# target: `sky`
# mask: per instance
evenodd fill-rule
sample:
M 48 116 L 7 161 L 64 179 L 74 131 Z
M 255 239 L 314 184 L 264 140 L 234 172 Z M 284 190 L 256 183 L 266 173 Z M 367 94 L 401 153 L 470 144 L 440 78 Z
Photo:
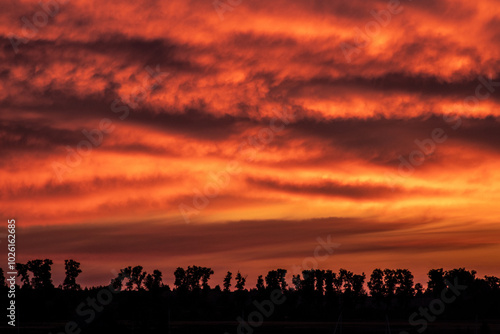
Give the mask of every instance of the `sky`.
M 210 285 L 221 284 L 227 270 L 248 275 L 248 287 L 254 287 L 258 275 L 279 267 L 290 270 L 287 277 L 309 267 L 370 273 L 375 268 L 409 268 L 424 286 L 428 269 L 464 267 L 499 277 L 500 190 L 500 4 L 499 0 L 467 1 L 422 0 L 414 1 L 267 1 L 255 0 L 187 1 L 17 1 L 1 0 L 0 27 L 0 210 L 3 220 L 16 219 L 18 263 L 37 258 L 52 258 L 55 284 L 62 283 L 65 259 L 72 258 L 82 263 L 81 284 L 106 284 L 122 267 L 141 265 L 149 272 L 160 268 L 167 283 L 173 283 L 173 272 L 178 266 L 201 265 L 215 269 Z M 335 246 L 324 250 L 325 242 Z

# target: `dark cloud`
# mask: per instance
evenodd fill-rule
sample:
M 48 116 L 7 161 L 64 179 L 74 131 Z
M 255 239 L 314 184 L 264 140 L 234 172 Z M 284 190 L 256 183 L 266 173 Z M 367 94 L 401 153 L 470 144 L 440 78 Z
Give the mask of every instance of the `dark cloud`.
M 405 195 L 412 194 L 412 196 L 418 196 L 418 194 L 425 196 L 431 196 L 442 195 L 441 191 L 421 189 L 406 189 L 399 187 L 393 187 L 389 186 L 358 182 L 359 183 L 353 183 L 324 180 L 319 180 L 316 182 L 292 183 L 269 179 L 258 179 L 250 178 L 246 180 L 250 185 L 283 192 L 297 194 L 305 196 L 315 195 L 338 198 L 345 198 L 357 200 L 371 200 L 378 201 L 389 200 L 393 198 L 400 198 Z
M 165 175 L 149 175 L 144 177 L 131 178 L 115 177 L 96 177 L 78 182 L 65 182 L 63 183 L 51 181 L 39 186 L 31 185 L 24 185 L 19 187 L 9 186 L 0 194 L 0 198 L 4 200 L 12 200 L 29 198 L 35 200 L 54 198 L 54 200 L 70 196 L 84 196 L 96 194 L 102 191 L 125 190 L 138 190 L 144 188 L 150 188 L 171 182 L 175 179 L 173 177 Z
M 91 225 L 55 226 L 22 228 L 19 232 L 19 238 L 25 253 L 66 254 L 111 254 L 131 255 L 138 252 L 158 256 L 194 256 L 202 254 L 207 255 L 227 252 L 250 259 L 310 256 L 318 242 L 317 238 L 329 239 L 339 247 L 339 252 L 345 253 L 368 253 L 399 250 L 405 252 L 413 252 L 417 249 L 422 252 L 430 252 L 441 250 L 461 249 L 465 246 L 475 248 L 489 246 L 480 242 L 469 242 L 452 238 L 463 234 L 480 235 L 481 231 L 475 230 L 460 232 L 452 232 L 449 238 L 435 238 L 436 234 L 425 233 L 426 229 L 431 230 L 433 221 L 403 221 L 396 223 L 382 223 L 368 219 L 354 218 L 320 218 L 303 220 L 266 220 L 236 221 L 224 223 L 193 225 L 145 221 L 138 223 L 117 223 L 110 225 Z M 350 238 L 363 238 L 363 243 L 343 244 Z

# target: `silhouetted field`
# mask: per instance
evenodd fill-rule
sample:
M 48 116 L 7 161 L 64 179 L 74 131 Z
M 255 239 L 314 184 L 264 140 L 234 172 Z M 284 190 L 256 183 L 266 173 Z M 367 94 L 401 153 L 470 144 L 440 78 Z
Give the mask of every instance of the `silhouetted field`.
M 82 333 L 108 334 L 112 333 L 135 334 L 163 333 L 168 334 L 193 334 L 197 333 L 216 334 L 238 334 L 238 324 L 232 321 L 220 322 L 211 322 L 203 321 L 197 322 L 175 321 L 170 324 L 170 328 L 145 324 L 139 324 L 129 321 L 120 321 L 114 324 L 103 324 L 90 327 L 82 331 Z M 244 332 L 240 333 L 285 334 L 331 334 L 336 332 L 346 334 L 350 333 L 355 334 L 367 333 L 382 334 L 388 333 L 386 322 L 375 322 L 351 321 L 340 324 L 333 322 L 266 322 L 251 332 Z M 480 323 L 468 322 L 437 322 L 430 324 L 428 329 L 422 333 L 433 334 L 439 334 L 500 333 L 500 321 L 489 319 L 487 328 Z M 59 334 L 53 328 L 61 328 L 65 323 L 56 323 L 48 324 L 33 324 L 13 330 L 4 326 L 0 326 L 1 333 L 9 333 L 38 334 L 47 333 Z M 408 322 L 390 322 L 390 331 L 395 334 L 409 330 Z
M 255 304 L 271 306 L 272 290 L 224 292 L 215 290 L 187 291 L 171 291 L 165 288 L 155 291 L 120 291 L 105 305 L 93 304 L 98 311 L 89 312 L 89 300 L 97 302 L 99 293 L 108 287 L 81 291 L 67 291 L 56 289 L 49 291 L 28 290 L 19 292 L 17 322 L 21 327 L 13 331 L 2 323 L 0 333 L 94 333 L 209 333 L 231 334 L 249 333 L 386 333 L 388 323 L 392 334 L 404 331 L 415 334 L 422 324 L 412 326 L 409 319 L 421 307 L 427 308 L 435 298 L 431 295 L 415 297 L 409 302 L 394 299 L 388 303 L 376 300 L 369 296 L 362 296 L 305 294 L 299 291 L 288 291 L 281 295 L 283 303 L 276 305 L 265 315 L 255 316 L 260 308 Z M 465 333 L 477 334 L 500 333 L 500 324 L 498 296 L 491 294 L 478 299 L 471 295 L 466 295 L 447 306 L 446 310 L 427 323 L 428 328 L 422 333 Z M 64 331 L 69 322 L 76 322 L 78 331 Z M 259 325 L 250 326 L 252 319 Z M 247 328 L 241 327 L 241 321 L 247 324 Z
M 218 285 L 213 288 L 207 283 L 213 272 L 210 268 L 194 266 L 176 269 L 174 289 L 162 283 L 162 273 L 157 270 L 147 275 L 140 266 L 124 268 L 108 285 L 83 289 L 75 282 L 79 272 L 79 262 L 66 261 L 67 277 L 58 289 L 51 283 L 51 260 L 36 260 L 17 265 L 23 285 L 14 289 L 10 283 L 0 288 L 0 295 L 7 297 L 7 291 L 16 291 L 16 330 L 6 326 L 7 319 L 0 327 L 0 333 L 45 333 L 49 334 L 112 333 L 219 333 L 223 334 L 280 333 L 401 333 L 461 333 L 481 334 L 500 333 L 500 279 L 492 276 L 477 278 L 474 271 L 468 271 L 462 268 L 445 271 L 441 269 L 430 269 L 426 290 L 419 284 L 414 285 L 411 271 L 404 269 L 375 269 L 366 285 L 370 294 L 365 289 L 365 274 L 358 275 L 341 268 L 338 274 L 330 270 L 306 270 L 292 277 L 292 286 L 285 280 L 286 270 L 281 269 L 269 271 L 265 278 L 260 275 L 254 288 L 245 288 L 246 278 L 238 272 L 234 291 L 230 290 L 232 274 L 228 272 L 223 282 L 223 289 Z M 6 310 L 9 300 L 5 298 L 2 307 Z M 33 272 L 33 279 L 28 276 L 28 272 Z

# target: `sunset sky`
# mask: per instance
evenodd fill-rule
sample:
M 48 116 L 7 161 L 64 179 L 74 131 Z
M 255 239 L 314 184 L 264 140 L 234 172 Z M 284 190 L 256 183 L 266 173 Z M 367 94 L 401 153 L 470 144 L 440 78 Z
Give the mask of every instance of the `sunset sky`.
M 375 268 L 409 268 L 422 284 L 430 267 L 477 269 L 479 275 L 500 275 L 500 0 L 465 1 L 421 0 L 407 1 L 262 1 L 258 0 L 154 1 L 41 0 L 1 0 L 0 103 L 0 210 L 3 220 L 16 218 L 18 263 L 37 258 L 53 258 L 54 284 L 62 283 L 65 258 L 82 262 L 81 284 L 106 284 L 122 268 L 141 264 L 148 271 L 162 269 L 166 283 L 172 284 L 175 267 L 195 264 L 214 268 L 211 287 L 221 283 L 226 270 L 248 274 L 247 287 L 254 287 L 258 275 L 281 266 L 291 273 L 313 257 L 319 238 L 339 244 L 334 253 L 317 261 L 318 268 L 370 273 Z

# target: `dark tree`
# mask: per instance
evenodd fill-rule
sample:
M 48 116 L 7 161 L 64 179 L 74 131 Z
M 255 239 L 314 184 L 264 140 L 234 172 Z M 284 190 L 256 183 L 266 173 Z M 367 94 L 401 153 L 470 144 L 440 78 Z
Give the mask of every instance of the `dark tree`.
M 5 279 L 4 272 L 2 268 L 0 268 L 0 289 L 3 288 L 7 287 L 7 285 Z
M 29 271 L 29 268 L 27 264 L 16 263 L 16 265 L 17 277 L 21 277 L 21 282 L 23 283 L 22 288 L 25 289 L 30 289 L 31 287 L 30 279 L 28 271 Z
M 325 271 L 323 270 L 318 269 L 315 271 L 316 283 L 316 292 L 317 290 L 319 294 L 323 295 L 324 289 L 324 283 Z
M 123 280 L 126 278 L 124 274 L 124 270 L 122 269 L 116 278 L 112 279 L 110 283 L 111 287 L 116 291 L 121 291 L 122 289 Z
M 215 272 L 210 268 L 197 266 L 193 265 L 195 266 L 190 266 L 185 270 L 179 266 L 174 273 L 175 279 L 174 285 L 178 288 L 177 289 L 194 291 L 195 290 L 199 290 L 203 287 L 205 289 L 209 289 L 208 282 L 211 275 Z
M 351 293 L 353 290 L 353 272 L 344 269 L 340 269 L 339 272 L 339 276 L 343 282 L 344 284 L 344 292 L 347 293 Z
M 391 297 L 395 295 L 396 286 L 397 284 L 396 271 L 391 269 L 385 269 L 384 272 L 384 286 L 385 294 L 387 297 Z
M 293 275 L 292 280 L 292 284 L 293 284 L 296 291 L 302 290 L 301 289 L 301 279 L 300 274 L 296 274 L 298 275 Z
M 325 290 L 326 294 L 332 294 L 335 290 L 334 286 L 334 282 L 336 275 L 332 270 L 326 270 L 326 271 L 324 274 L 325 286 Z
M 445 280 L 449 281 L 452 285 L 456 279 L 459 284 L 463 284 L 469 287 L 471 287 L 474 285 L 476 272 L 475 270 L 469 271 L 464 268 L 460 268 L 458 269 L 454 269 L 446 272 L 444 276 Z
M 265 278 L 267 289 L 272 290 L 280 289 L 280 285 L 278 271 L 274 270 L 271 271 L 270 270 Z
M 333 282 L 335 287 L 335 290 L 339 293 L 343 292 L 342 291 L 343 281 L 343 276 L 342 276 L 339 274 L 335 276 L 335 274 L 334 273 L 334 278 Z
M 126 285 L 128 291 L 132 291 L 134 283 L 132 279 L 132 267 L 130 266 L 127 267 L 121 270 L 122 281 L 126 278 L 128 278 L 128 280 L 125 285 Z
M 364 282 L 366 278 L 365 274 L 363 272 L 361 275 L 355 274 L 352 277 L 352 286 L 353 292 L 355 296 L 362 296 L 366 294 L 364 287 Z
M 148 274 L 145 279 L 144 284 L 145 288 L 149 291 L 153 291 L 158 290 L 161 286 L 162 288 L 162 272 L 158 270 L 154 270 L 152 274 Z
M 174 274 L 175 278 L 174 284 L 178 290 L 187 290 L 187 285 L 186 272 L 183 268 L 179 267 L 175 270 Z
M 54 288 L 52 281 L 51 274 L 51 267 L 53 263 L 52 260 L 46 259 L 44 260 L 38 259 L 27 262 L 28 270 L 33 273 L 33 277 L 31 281 L 31 284 L 34 289 L 47 289 Z
M 146 272 L 143 272 L 143 267 L 141 266 L 135 266 L 133 269 L 132 267 L 130 281 L 132 285 L 132 289 L 134 284 L 137 290 L 141 290 L 142 288 L 142 283 L 147 274 Z
M 414 280 L 413 282 L 414 277 L 412 273 L 407 269 L 397 269 L 395 274 L 396 278 L 397 285 L 396 290 L 396 295 L 399 297 L 409 297 L 413 296 L 414 290 Z
M 206 290 L 210 289 L 208 282 L 212 274 L 213 276 L 214 272 L 211 268 L 203 267 L 202 267 L 200 268 L 202 275 L 202 287 L 205 291 Z
M 152 274 L 148 274 L 144 271 L 142 266 L 137 266 L 133 267 L 129 266 L 121 270 L 117 277 L 111 281 L 111 286 L 116 290 L 121 291 L 124 279 L 128 279 L 125 284 L 127 290 L 130 291 L 136 290 L 139 291 L 145 288 L 150 291 L 162 287 L 162 273 L 158 270 L 154 270 Z
M 485 280 L 490 288 L 490 289 L 498 291 L 499 289 L 500 291 L 500 278 L 493 276 L 485 276 Z
M 203 270 L 202 272 L 201 267 L 193 265 L 194 266 L 189 266 L 187 270 L 186 271 L 186 275 L 189 289 L 192 291 L 201 289 L 201 286 L 200 281 L 203 275 Z
M 238 271 L 235 278 L 236 280 L 236 284 L 235 286 L 238 291 L 243 291 L 245 286 L 246 281 L 246 277 L 243 277 L 239 271 Z
M 414 287 L 415 292 L 415 296 L 419 297 L 423 295 L 423 288 L 422 284 L 418 283 L 416 284 L 415 285 L 415 289 Z
M 311 293 L 314 291 L 315 285 L 315 271 L 316 270 L 313 269 L 309 270 L 303 270 L 302 275 L 303 279 L 301 282 L 301 290 L 302 290 L 306 293 Z
M 65 260 L 65 268 L 66 276 L 63 283 L 63 289 L 68 290 L 79 290 L 81 289 L 80 285 L 76 283 L 76 279 L 82 271 L 80 268 L 80 263 L 71 259 L 69 260 Z
M 378 269 L 374 269 L 370 277 L 370 279 L 367 285 L 370 291 L 371 296 L 375 298 L 382 298 L 384 295 L 385 290 L 384 287 L 384 273 L 381 269 L 377 268 Z
M 231 291 L 228 289 L 230 289 L 232 277 L 232 273 L 229 271 L 228 271 L 224 279 L 223 283 L 224 291 Z
M 286 278 L 287 270 L 283 269 L 277 269 L 278 282 L 279 282 L 282 292 L 285 292 L 287 289 L 288 284 L 286 282 Z
M 442 268 L 438 269 L 431 269 L 428 273 L 429 280 L 427 284 L 428 285 L 427 289 L 434 297 L 438 297 L 441 293 L 446 287 L 444 275 L 444 272 Z
M 261 291 L 265 289 L 263 276 L 261 275 L 259 275 L 257 281 L 256 287 L 258 291 Z

